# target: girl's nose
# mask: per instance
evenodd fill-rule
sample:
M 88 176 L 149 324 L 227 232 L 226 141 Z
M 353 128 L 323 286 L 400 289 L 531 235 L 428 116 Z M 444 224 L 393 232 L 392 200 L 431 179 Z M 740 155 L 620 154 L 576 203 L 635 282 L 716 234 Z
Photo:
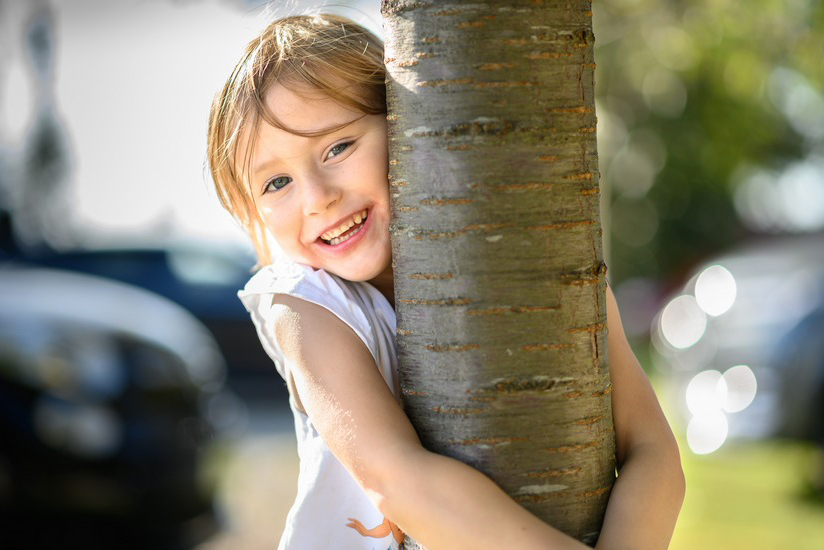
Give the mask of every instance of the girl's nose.
M 339 187 L 325 178 L 313 175 L 304 179 L 303 192 L 303 206 L 305 215 L 311 215 L 321 213 L 327 210 L 339 201 L 341 196 L 341 191 Z

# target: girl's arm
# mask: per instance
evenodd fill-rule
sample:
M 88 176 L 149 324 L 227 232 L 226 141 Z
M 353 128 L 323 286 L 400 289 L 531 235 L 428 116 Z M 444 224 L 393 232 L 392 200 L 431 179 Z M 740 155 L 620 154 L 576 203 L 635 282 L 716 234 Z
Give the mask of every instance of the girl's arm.
M 602 530 L 596 548 L 604 550 L 623 549 L 643 550 L 648 549 L 664 549 L 668 546 L 684 496 L 685 484 L 677 445 L 650 384 L 628 344 L 622 326 L 616 302 L 611 289 L 607 286 L 608 357 L 613 388 L 612 399 L 614 423 L 616 436 L 616 456 L 619 473 L 610 497 Z
M 429 452 L 423 448 L 413 428 L 381 376 L 370 353 L 355 333 L 339 319 L 324 308 L 287 295 L 277 295 L 275 301 L 275 336 L 286 358 L 300 402 L 329 448 L 354 477 L 381 513 L 430 550 L 447 549 L 585 549 L 583 544 L 542 522 L 511 499 L 486 476 L 459 461 Z

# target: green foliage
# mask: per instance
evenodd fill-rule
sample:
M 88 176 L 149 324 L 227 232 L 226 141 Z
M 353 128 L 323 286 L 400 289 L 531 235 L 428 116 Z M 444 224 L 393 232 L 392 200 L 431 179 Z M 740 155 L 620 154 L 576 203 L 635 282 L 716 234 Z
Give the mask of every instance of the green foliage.
M 734 194 L 747 170 L 754 166 L 777 171 L 824 148 L 824 130 L 812 126 L 824 113 L 824 3 L 811 0 L 604 0 L 593 2 L 596 45 L 600 160 L 603 184 L 610 207 L 606 218 L 610 226 L 611 278 L 618 281 L 633 276 L 674 277 L 705 256 L 730 245 L 749 231 L 734 208 Z M 804 100 L 817 109 L 805 109 Z

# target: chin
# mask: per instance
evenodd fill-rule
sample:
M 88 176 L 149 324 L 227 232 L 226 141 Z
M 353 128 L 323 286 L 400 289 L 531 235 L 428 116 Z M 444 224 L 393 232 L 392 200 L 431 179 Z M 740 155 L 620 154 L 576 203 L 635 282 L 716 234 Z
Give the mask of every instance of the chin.
M 333 273 L 344 279 L 355 282 L 362 282 L 369 281 L 375 278 L 383 272 L 386 268 L 377 267 L 371 268 L 357 267 L 359 268 L 334 270 L 329 270 Z
M 391 266 L 391 254 L 386 253 L 385 259 L 376 257 L 369 261 L 365 262 L 361 261 L 356 263 L 354 261 L 351 265 L 337 266 L 337 269 L 331 266 L 326 270 L 335 274 L 344 279 L 355 282 L 364 282 L 374 279 L 386 271 Z

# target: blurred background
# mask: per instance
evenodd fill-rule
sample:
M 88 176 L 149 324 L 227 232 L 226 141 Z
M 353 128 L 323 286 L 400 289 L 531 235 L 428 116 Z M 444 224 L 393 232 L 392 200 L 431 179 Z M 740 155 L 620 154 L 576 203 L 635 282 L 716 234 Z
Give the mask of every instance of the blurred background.
M 246 239 L 219 206 L 203 169 L 208 105 L 247 41 L 273 17 L 308 9 L 335 10 L 380 33 L 379 0 L 320 2 L 217 0 L 0 0 L 0 507 L 2 548 L 47 546 L 222 549 L 275 547 L 294 492 L 297 460 L 284 385 L 264 355 L 236 294 L 255 263 Z M 594 3 L 598 132 L 608 275 L 620 302 L 625 328 L 661 399 L 681 445 L 689 492 L 671 548 L 824 548 L 824 4 L 815 0 L 600 0 Z

